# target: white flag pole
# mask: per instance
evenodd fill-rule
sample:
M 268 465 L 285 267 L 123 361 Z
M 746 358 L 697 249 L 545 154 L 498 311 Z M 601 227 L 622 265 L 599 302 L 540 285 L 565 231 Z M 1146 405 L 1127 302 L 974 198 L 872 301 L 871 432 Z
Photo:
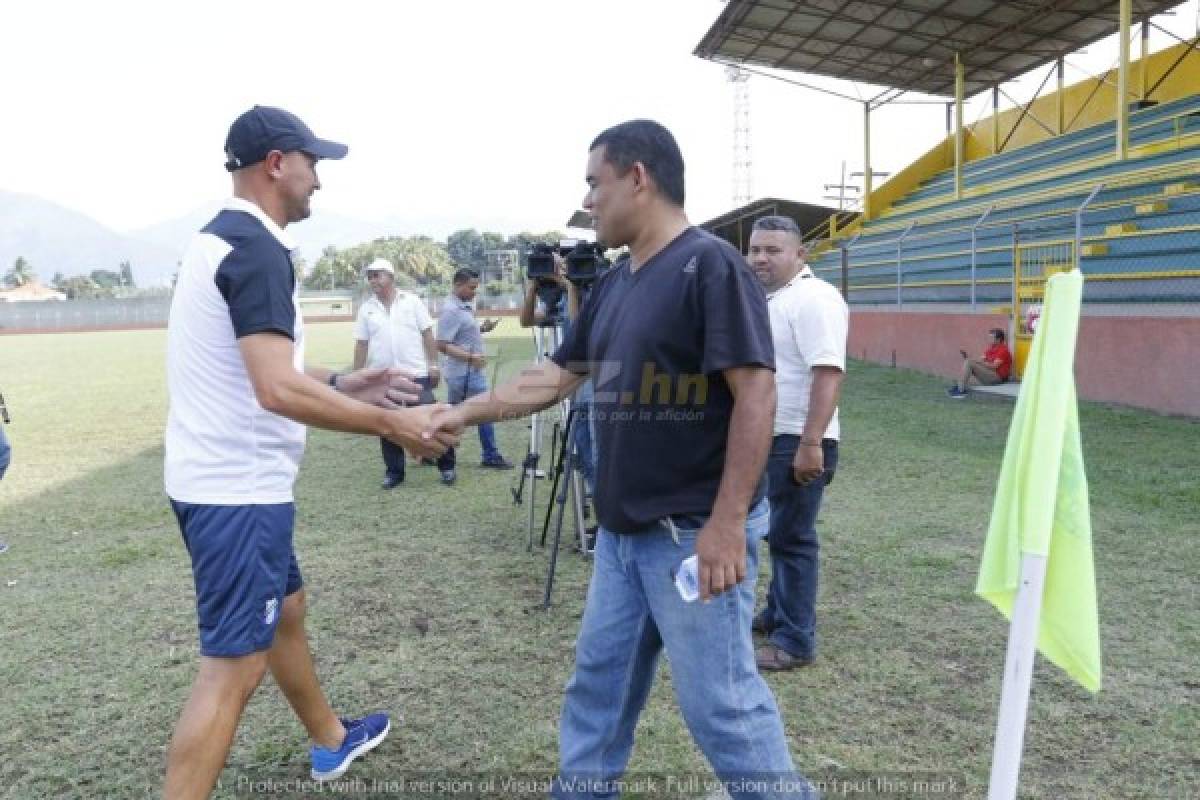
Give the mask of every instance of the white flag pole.
M 1022 553 L 1020 580 L 1014 602 L 1008 642 L 989 787 L 988 800 L 1015 800 L 1016 796 L 1040 616 L 1046 566 L 1046 556 Z

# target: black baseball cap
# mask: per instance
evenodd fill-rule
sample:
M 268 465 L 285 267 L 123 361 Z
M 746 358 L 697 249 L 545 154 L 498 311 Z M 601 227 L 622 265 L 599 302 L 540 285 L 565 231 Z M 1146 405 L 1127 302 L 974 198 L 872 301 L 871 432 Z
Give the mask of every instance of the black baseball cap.
M 260 162 L 273 150 L 284 152 L 301 151 L 319 159 L 341 159 L 348 153 L 348 147 L 344 144 L 317 138 L 308 126 L 295 115 L 280 108 L 256 105 L 238 117 L 230 127 L 225 144 L 226 161 L 225 166 L 229 172 Z

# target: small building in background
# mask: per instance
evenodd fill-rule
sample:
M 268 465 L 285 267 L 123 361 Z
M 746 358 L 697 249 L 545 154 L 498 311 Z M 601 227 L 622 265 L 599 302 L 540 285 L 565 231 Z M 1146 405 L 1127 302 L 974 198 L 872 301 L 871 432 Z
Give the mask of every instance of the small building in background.
M 67 300 L 66 293 L 43 285 L 35 279 L 14 288 L 0 290 L 0 302 L 58 302 Z

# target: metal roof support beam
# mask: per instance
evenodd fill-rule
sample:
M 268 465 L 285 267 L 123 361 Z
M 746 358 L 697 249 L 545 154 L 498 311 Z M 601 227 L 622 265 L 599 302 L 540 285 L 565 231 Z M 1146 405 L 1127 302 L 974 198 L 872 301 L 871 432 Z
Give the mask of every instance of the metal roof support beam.
M 999 154 L 999 86 L 993 86 L 992 91 L 992 112 L 991 136 L 992 154 Z
M 1032 113 L 1032 105 L 1040 96 L 1051 73 L 1047 73 L 1047 75 L 1034 97 L 1026 104 L 1022 104 L 1017 101 L 1001 88 L 1000 93 L 1007 99 L 1015 105 L 1022 108 L 1022 114 L 1017 123 L 1018 125 L 1027 117 L 1036 123 L 1051 136 L 1055 135 L 1055 130 L 1036 115 Z
M 1043 122 L 1031 113 L 1031 107 L 1041 94 L 1052 73 L 1048 71 L 1042 82 L 1028 104 L 1023 105 L 1019 103 L 1000 88 L 1001 94 L 1015 105 L 1022 108 L 1022 112 L 1018 117 L 1001 146 L 1002 151 L 1008 144 L 1027 115 L 1052 136 L 1056 133 Z
M 1094 78 L 1095 84 L 1092 89 L 1066 127 L 1067 130 L 1073 127 L 1075 123 L 1081 116 L 1095 96 L 1100 88 L 1108 82 L 1103 75 Z
M 1119 0 L 1119 34 L 1120 55 L 1118 69 L 1116 143 L 1116 157 L 1120 162 L 1128 158 L 1129 121 L 1129 80 L 1130 32 L 1132 21 L 1132 0 Z
M 965 72 L 960 53 L 956 52 L 955 57 L 955 127 L 954 138 L 955 160 L 954 168 L 955 198 L 961 199 L 963 186 L 962 175 L 964 142 L 963 131 L 963 101 L 965 77 Z
M 862 200 L 862 217 L 864 221 L 872 220 L 872 200 L 871 196 L 873 189 L 871 158 L 871 146 L 870 123 L 871 106 L 870 102 L 863 102 L 864 114 L 864 184 Z
M 818 86 L 783 77 L 759 70 L 731 60 L 712 59 L 714 63 L 729 67 L 735 67 L 745 72 L 786 83 L 795 86 L 826 94 L 853 102 L 861 102 L 859 98 Z
M 1153 95 L 1162 84 L 1180 65 L 1188 56 L 1195 52 L 1200 52 L 1200 47 L 1196 46 L 1200 43 L 1200 35 L 1190 40 L 1185 40 L 1177 36 L 1173 33 L 1162 28 L 1156 24 L 1152 23 L 1154 27 L 1188 45 L 1187 49 L 1183 51 L 1173 64 L 1164 72 L 1147 92 L 1147 98 Z
M 1065 61 L 1061 56 L 1057 61 L 1056 67 L 1057 75 L 1056 112 L 1056 127 L 1057 135 L 1062 135 L 1065 131 L 1065 98 L 1064 94 L 1065 82 Z
M 1148 19 L 1144 19 L 1141 23 L 1141 41 L 1139 79 L 1140 83 L 1139 90 L 1139 99 L 1144 102 L 1148 99 L 1147 94 L 1148 79 L 1147 81 L 1148 66 L 1149 38 L 1150 32 Z

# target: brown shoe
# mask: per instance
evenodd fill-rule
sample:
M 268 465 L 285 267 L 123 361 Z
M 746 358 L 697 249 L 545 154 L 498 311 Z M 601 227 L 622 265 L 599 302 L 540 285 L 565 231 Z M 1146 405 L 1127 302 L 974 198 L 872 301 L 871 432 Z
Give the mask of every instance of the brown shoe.
M 774 644 L 767 644 L 755 650 L 756 663 L 759 671 L 787 671 L 799 667 L 807 666 L 813 663 L 813 658 L 803 658 L 792 654 Z

